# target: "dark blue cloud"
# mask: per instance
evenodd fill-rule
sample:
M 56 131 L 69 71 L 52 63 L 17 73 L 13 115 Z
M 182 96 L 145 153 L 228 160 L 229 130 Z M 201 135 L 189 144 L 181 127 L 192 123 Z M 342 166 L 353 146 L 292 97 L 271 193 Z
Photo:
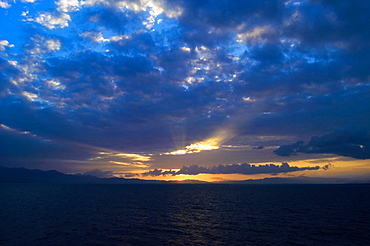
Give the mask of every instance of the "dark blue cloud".
M 369 36 L 368 32 L 364 32 L 369 24 L 369 21 L 366 17 L 370 9 L 370 5 L 368 1 L 357 0 L 349 2 L 344 0 L 335 1 L 327 0 L 321 1 L 313 0 L 299 6 L 297 15 L 293 17 L 284 31 L 287 36 L 298 38 L 304 42 L 311 44 L 326 42 L 347 42 L 363 46 L 363 42 L 357 42 L 359 38 L 368 40 Z
M 113 8 L 96 7 L 91 7 L 84 11 L 87 13 L 81 16 L 83 17 L 82 21 L 91 23 L 92 27 L 101 26 L 111 29 L 119 33 L 123 33 L 129 24 L 139 23 L 140 19 L 133 13 L 129 11 L 122 12 L 117 9 Z
M 271 133 L 289 134 L 310 137 L 313 135 L 322 134 L 344 127 L 349 124 L 354 123 L 364 128 L 368 128 L 368 112 L 370 109 L 369 87 L 366 85 L 353 88 L 343 89 L 334 93 L 319 95 L 308 93 L 298 93 L 283 97 L 279 96 L 274 96 L 264 102 L 268 105 L 264 107 L 270 109 L 271 114 L 261 114 L 255 117 L 250 125 L 246 128 L 241 127 L 241 131 L 250 131 L 256 134 L 267 133 Z
M 310 141 L 305 145 L 303 141 L 299 141 L 293 144 L 280 146 L 277 150 L 274 151 L 277 155 L 288 156 L 299 153 L 315 153 L 334 154 L 343 156 L 347 156 L 359 159 L 370 159 L 370 136 L 369 131 L 363 128 L 356 126 L 349 126 L 343 130 L 337 130 L 331 133 L 320 136 L 316 136 L 312 137 Z
M 20 76 L 21 72 L 9 63 L 7 60 L 0 58 L 0 96 L 6 96 L 8 93 L 8 89 L 12 89 L 16 91 L 17 91 L 17 88 L 10 81 L 12 78 Z
M 84 161 L 89 158 L 95 156 L 95 149 L 85 146 L 79 145 L 64 141 L 55 141 L 39 136 L 27 131 L 20 131 L 16 129 L 10 128 L 4 125 L 0 125 L 0 153 L 1 165 L 6 166 L 27 166 L 32 167 L 36 165 L 42 166 L 47 161 L 47 166 L 57 168 L 64 161 Z
M 282 6 L 282 1 L 274 1 L 264 0 L 256 2 L 252 0 L 244 1 L 215 1 L 209 0 L 199 1 L 194 0 L 190 1 L 178 1 L 179 5 L 184 9 L 184 13 L 179 20 L 185 25 L 195 25 L 195 23 L 220 28 L 233 28 L 238 25 L 244 23 L 250 19 L 254 19 L 253 23 L 257 23 L 261 21 L 269 21 L 279 19 Z

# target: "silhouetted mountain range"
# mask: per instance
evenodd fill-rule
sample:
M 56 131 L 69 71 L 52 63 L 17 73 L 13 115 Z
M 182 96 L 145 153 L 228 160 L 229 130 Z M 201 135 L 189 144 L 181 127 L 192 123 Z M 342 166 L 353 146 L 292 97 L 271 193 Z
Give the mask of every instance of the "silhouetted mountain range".
M 207 182 L 195 180 L 173 181 L 154 181 L 137 179 L 113 178 L 99 178 L 94 176 L 78 174 L 65 174 L 54 170 L 48 171 L 44 171 L 36 169 L 16 168 L 0 167 L 0 183 L 57 183 L 104 184 L 199 184 L 203 183 L 207 184 Z M 267 178 L 255 180 L 234 181 L 218 182 L 222 184 L 251 184 L 255 185 L 260 184 L 332 184 L 365 183 L 369 183 L 368 180 L 365 182 L 354 182 L 348 179 L 330 178 L 320 178 L 300 176 L 301 177 L 283 178 Z
M 113 184 L 139 184 L 162 183 L 167 183 L 162 181 L 151 181 L 136 179 L 114 178 L 100 178 L 88 175 L 75 174 L 77 175 L 65 174 L 54 170 L 48 171 L 44 171 L 36 169 L 17 168 L 13 168 L 3 167 L 0 166 L 0 183 L 80 183 Z

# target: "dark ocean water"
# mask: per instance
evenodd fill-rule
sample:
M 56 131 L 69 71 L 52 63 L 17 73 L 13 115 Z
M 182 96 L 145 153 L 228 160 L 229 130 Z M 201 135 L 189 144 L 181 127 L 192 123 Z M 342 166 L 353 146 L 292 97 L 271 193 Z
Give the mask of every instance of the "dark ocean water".
M 116 185 L 0 184 L 0 245 L 370 245 L 370 185 L 214 185 Z

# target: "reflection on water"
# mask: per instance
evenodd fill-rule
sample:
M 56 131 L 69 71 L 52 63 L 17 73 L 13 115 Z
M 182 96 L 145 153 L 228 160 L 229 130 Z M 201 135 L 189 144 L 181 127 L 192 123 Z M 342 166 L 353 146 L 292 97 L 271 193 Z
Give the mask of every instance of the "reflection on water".
M 261 186 L 239 185 L 61 185 L 21 184 L 1 184 L 0 189 L 1 208 L 0 215 L 0 244 L 7 245 L 366 245 L 369 240 L 370 212 L 369 202 L 370 186 L 364 185 Z

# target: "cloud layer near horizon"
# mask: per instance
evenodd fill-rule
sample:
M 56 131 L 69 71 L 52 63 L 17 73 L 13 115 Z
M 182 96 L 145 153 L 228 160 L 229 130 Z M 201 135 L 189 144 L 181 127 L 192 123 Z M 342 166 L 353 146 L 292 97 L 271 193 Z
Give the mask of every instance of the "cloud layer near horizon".
M 183 166 L 180 170 L 176 171 L 166 171 L 158 169 L 153 170 L 142 174 L 144 176 L 151 176 L 170 175 L 174 176 L 183 174 L 188 175 L 209 174 L 243 174 L 247 175 L 256 174 L 276 174 L 281 173 L 301 171 L 310 170 L 317 170 L 321 168 L 319 166 L 311 167 L 301 167 L 291 166 L 287 163 L 283 163 L 280 165 L 271 164 L 261 165 L 253 165 L 245 163 L 241 164 L 220 165 L 211 167 L 204 167 L 196 165 L 189 166 Z
M 316 0 L 206 1 L 192 0 L 72 1 L 4 1 L 0 5 L 1 22 L 5 24 L 0 32 L 0 124 L 4 126 L 0 130 L 0 156 L 10 165 L 23 165 L 21 158 L 34 159 L 85 161 L 99 155 L 99 147 L 130 153 L 147 153 L 170 152 L 203 140 L 223 128 L 233 128 L 235 144 L 250 144 L 242 141 L 247 137 L 258 139 L 253 146 L 284 145 L 290 141 L 324 134 L 354 123 L 369 130 L 370 92 L 369 82 L 370 52 L 369 18 L 370 2 L 362 0 L 346 1 Z M 353 156 L 357 154 L 324 149 L 314 152 Z M 335 138 L 339 146 L 343 138 Z M 229 143 L 234 144 L 230 136 Z

